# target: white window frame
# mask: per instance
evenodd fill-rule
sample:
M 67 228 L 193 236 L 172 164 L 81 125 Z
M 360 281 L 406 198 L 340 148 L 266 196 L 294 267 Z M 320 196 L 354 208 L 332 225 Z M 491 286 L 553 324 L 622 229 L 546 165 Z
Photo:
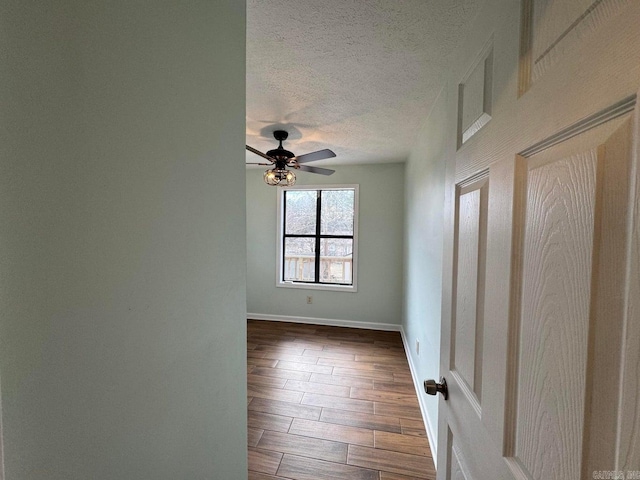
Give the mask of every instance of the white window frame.
M 357 293 L 358 248 L 359 189 L 359 184 L 343 184 L 341 185 L 311 185 L 284 187 L 278 187 L 277 204 L 276 256 L 277 254 L 276 269 L 276 287 L 333 291 Z M 354 221 L 352 261 L 352 285 L 325 284 L 285 281 L 283 280 L 283 245 L 284 211 L 284 192 L 288 190 L 354 190 Z

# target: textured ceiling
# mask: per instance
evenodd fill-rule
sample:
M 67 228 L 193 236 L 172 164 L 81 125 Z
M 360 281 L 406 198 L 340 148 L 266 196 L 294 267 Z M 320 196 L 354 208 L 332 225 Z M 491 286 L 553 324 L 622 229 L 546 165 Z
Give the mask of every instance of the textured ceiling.
M 290 137 L 284 146 L 298 155 L 327 147 L 337 152 L 337 158 L 314 163 L 330 165 L 405 161 L 418 130 L 439 92 L 448 60 L 464 29 L 476 13 L 478 0 L 247 0 L 247 143 L 263 152 L 276 146 L 271 131 L 281 128 L 289 131 Z M 259 161 L 259 157 L 248 152 L 246 161 Z

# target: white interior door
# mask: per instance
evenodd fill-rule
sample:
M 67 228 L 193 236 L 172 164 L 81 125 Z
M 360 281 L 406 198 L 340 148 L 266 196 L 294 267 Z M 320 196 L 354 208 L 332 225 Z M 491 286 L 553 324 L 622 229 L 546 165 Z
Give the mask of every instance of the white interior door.
M 598 110 L 594 92 L 573 93 L 553 67 L 565 54 L 574 56 L 563 62 L 591 62 L 590 68 L 597 69 L 605 55 L 580 44 L 579 25 L 570 19 L 604 7 L 634 16 L 640 26 L 640 9 L 626 2 L 527 0 L 523 6 L 521 38 L 528 48 L 520 48 L 519 99 L 513 98 L 512 123 L 518 123 L 518 108 L 534 120 L 521 123 L 518 139 L 508 128 L 492 130 L 493 140 L 458 149 L 447 198 L 449 221 L 441 345 L 441 373 L 448 383 L 449 399 L 440 399 L 438 445 L 438 479 L 597 479 L 600 472 L 621 472 L 626 476 L 640 474 L 640 429 L 638 391 L 640 384 L 640 253 L 640 180 L 638 169 L 640 135 L 637 96 L 626 96 Z M 592 25 L 612 33 L 625 27 L 614 19 Z M 638 69 L 638 55 L 617 59 L 621 68 Z M 616 87 L 602 82 L 602 94 L 615 99 Z M 576 99 L 563 107 L 565 95 Z M 539 89 L 535 95 L 526 92 L 531 87 Z M 573 122 L 562 122 L 582 112 Z M 464 103 L 459 114 L 464 124 Z M 485 133 L 466 130 L 480 137 Z

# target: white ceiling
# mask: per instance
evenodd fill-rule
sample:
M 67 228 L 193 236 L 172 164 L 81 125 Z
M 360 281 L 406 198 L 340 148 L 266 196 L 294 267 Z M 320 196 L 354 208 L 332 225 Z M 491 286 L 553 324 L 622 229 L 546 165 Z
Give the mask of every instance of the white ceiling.
M 277 129 L 288 129 L 290 136 L 284 147 L 298 155 L 324 148 L 335 150 L 337 158 L 313 163 L 330 165 L 405 161 L 417 133 L 439 92 L 448 60 L 464 29 L 476 13 L 479 0 L 247 0 L 247 143 L 263 152 L 277 146 L 271 132 Z M 247 161 L 260 161 L 259 157 L 247 152 Z

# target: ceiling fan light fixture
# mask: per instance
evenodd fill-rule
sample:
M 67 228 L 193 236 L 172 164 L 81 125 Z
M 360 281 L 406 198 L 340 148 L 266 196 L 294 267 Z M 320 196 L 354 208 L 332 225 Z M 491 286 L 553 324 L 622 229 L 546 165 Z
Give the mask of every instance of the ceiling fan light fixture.
M 293 186 L 296 182 L 296 177 L 295 173 L 289 170 L 283 169 L 270 169 L 264 172 L 263 178 L 266 184 L 274 186 L 280 185 L 283 186 Z
M 307 166 L 306 163 L 319 160 L 335 157 L 336 155 L 332 150 L 325 149 L 297 156 L 293 153 L 283 148 L 282 142 L 288 138 L 288 133 L 283 130 L 277 130 L 273 132 L 275 139 L 279 142 L 279 146 L 275 149 L 269 150 L 266 154 L 246 144 L 247 150 L 267 160 L 270 163 L 256 163 L 259 165 L 268 165 L 274 167 L 265 171 L 263 178 L 265 183 L 272 186 L 293 186 L 296 182 L 296 175 L 292 170 L 288 170 L 287 167 L 294 169 L 316 174 L 329 175 L 333 174 L 334 170 L 323 168 Z M 256 164 L 252 162 L 247 164 Z

